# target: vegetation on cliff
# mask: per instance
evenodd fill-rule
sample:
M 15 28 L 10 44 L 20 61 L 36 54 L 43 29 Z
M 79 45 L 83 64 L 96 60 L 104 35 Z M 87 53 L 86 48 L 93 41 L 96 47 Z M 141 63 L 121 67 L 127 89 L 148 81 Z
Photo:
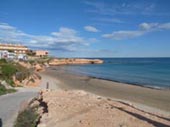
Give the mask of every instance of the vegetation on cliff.
M 24 108 L 21 108 L 21 110 L 17 117 L 17 119 L 16 119 L 14 127 L 37 127 L 38 123 L 39 125 L 40 119 L 43 113 L 47 113 L 48 111 L 46 103 L 44 103 L 41 97 L 41 96 L 37 97 L 36 97 L 32 99 L 32 100 L 28 102 L 21 106 Z
M 11 88 L 15 86 L 15 84 L 13 79 L 14 75 L 17 79 L 18 78 L 17 80 L 21 81 L 28 77 L 30 75 L 28 69 L 26 69 L 26 68 L 22 66 L 17 63 L 10 61 L 5 60 L 7 59 L 0 59 L 0 95 L 12 92 L 13 92 L 17 91 Z M 21 75 L 17 77 L 17 73 Z
M 14 89 L 6 89 L 4 86 L 0 85 L 0 95 L 3 95 L 4 94 L 16 92 L 16 90 Z
M 22 66 L 17 63 L 12 62 L 8 62 L 4 59 L 1 59 L 0 62 L 0 78 L 1 80 L 5 80 L 6 82 L 12 86 L 14 86 L 14 82 L 12 80 L 13 76 L 17 74 L 17 73 L 21 73 L 23 75 L 19 77 L 18 76 L 18 80 L 23 80 L 27 77 L 29 76 L 28 69 L 26 69 L 26 68 Z
M 36 127 L 37 126 L 37 122 L 38 122 L 40 116 L 39 115 L 37 112 L 37 107 L 27 107 L 24 111 L 20 112 L 18 116 L 14 127 Z

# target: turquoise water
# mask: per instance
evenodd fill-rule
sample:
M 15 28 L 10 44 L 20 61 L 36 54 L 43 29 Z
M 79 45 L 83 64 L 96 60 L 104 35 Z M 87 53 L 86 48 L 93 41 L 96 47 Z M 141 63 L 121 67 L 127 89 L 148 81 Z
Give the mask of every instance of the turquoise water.
M 127 83 L 149 87 L 158 88 L 170 88 L 170 58 L 107 58 L 103 59 L 105 61 L 104 64 L 100 64 L 82 65 L 76 65 L 66 66 L 65 69 L 70 72 L 93 77 L 109 80 L 120 82 Z

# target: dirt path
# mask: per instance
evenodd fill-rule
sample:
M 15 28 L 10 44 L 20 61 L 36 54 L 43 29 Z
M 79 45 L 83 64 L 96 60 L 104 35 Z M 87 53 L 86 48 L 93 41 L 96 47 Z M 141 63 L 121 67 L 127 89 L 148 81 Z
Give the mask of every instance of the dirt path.
M 3 127 L 13 127 L 13 124 L 17 116 L 17 114 L 20 108 L 20 104 L 23 102 L 28 100 L 36 96 L 38 92 L 29 90 L 26 91 L 25 89 L 25 92 L 20 91 L 16 93 L 7 95 L 0 96 L 0 113 L 1 125 L 0 127 L 2 126 Z
M 55 78 L 48 75 L 44 73 L 40 73 L 40 75 L 42 79 L 40 84 L 42 85 L 38 86 L 42 89 L 47 88 L 47 84 L 48 84 L 48 88 L 51 89 L 60 89 L 59 86 L 60 83 L 62 83 Z
M 28 101 L 28 100 L 37 96 L 38 92 L 42 89 L 46 89 L 47 85 L 47 81 L 49 85 L 49 89 L 58 89 L 60 88 L 56 85 L 61 82 L 56 80 L 56 79 L 44 74 L 40 74 L 42 78 L 42 81 L 40 82 L 40 86 L 36 87 L 28 88 L 17 88 L 18 90 L 18 92 L 11 94 L 0 96 L 0 127 L 13 127 L 13 124 L 17 116 L 19 109 L 20 111 L 20 106 L 24 101 Z

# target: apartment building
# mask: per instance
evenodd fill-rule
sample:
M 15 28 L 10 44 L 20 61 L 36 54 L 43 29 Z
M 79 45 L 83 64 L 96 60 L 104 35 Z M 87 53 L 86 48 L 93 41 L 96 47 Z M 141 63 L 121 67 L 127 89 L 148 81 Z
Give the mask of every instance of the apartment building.
M 48 56 L 48 51 L 42 50 L 37 50 L 36 49 L 35 54 L 37 57 L 41 57 Z
M 0 50 L 2 51 L 6 51 L 13 52 L 17 54 L 25 54 L 29 49 L 25 46 L 18 44 L 1 44 L 0 42 Z

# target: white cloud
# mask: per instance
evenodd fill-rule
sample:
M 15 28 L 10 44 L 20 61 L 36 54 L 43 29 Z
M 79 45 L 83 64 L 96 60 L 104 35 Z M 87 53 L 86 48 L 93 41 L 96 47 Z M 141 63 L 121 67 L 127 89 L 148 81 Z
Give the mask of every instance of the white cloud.
M 77 36 L 77 31 L 76 31 L 73 29 L 62 27 L 59 29 L 59 32 L 53 32 L 52 31 L 51 36 L 52 34 L 55 39 L 55 42 L 62 43 L 79 43 L 84 42 L 84 39 L 81 37 Z
M 27 46 L 34 48 L 48 48 L 49 50 L 53 50 L 57 49 L 58 50 L 69 51 L 73 51 L 73 48 L 75 51 L 75 47 L 82 47 L 88 45 L 88 39 L 83 37 L 79 36 L 77 31 L 76 30 L 64 27 L 59 28 L 59 31 L 55 32 L 52 32 L 51 35 L 46 36 L 42 35 L 33 35 L 25 33 L 19 30 L 15 27 L 8 25 L 10 24 L 4 23 L 0 23 L 0 39 L 1 43 L 7 42 L 14 43 L 21 43 Z
M 158 7 L 155 1 L 155 3 L 151 1 L 146 1 L 148 2 L 142 1 L 133 1 L 129 2 L 129 1 L 123 3 L 121 2 L 111 1 L 113 2 L 107 2 L 92 1 L 88 0 L 90 1 L 86 1 L 85 4 L 88 5 L 87 12 L 92 13 L 96 13 L 102 15 L 112 16 L 119 15 L 154 15 L 169 16 L 170 14 L 168 10 L 169 8 L 163 6 L 165 5 L 161 4 Z M 159 8 L 164 8 L 164 10 L 163 10 Z
M 130 30 L 113 31 L 112 33 L 108 34 L 103 34 L 102 37 L 107 38 L 118 40 L 127 39 L 141 36 L 147 33 L 161 30 L 170 30 L 170 23 L 161 23 L 163 24 L 155 23 L 141 23 L 140 25 L 139 23 L 139 28 L 137 30 L 133 30 L 129 31 Z
M 10 24 L 4 23 L 0 23 L 0 39 L 4 41 L 8 41 L 19 42 L 22 37 L 27 36 L 29 36 L 27 34 L 21 31 L 14 27 L 9 25 Z
M 169 30 L 170 28 L 170 22 L 166 23 L 141 23 L 139 26 L 141 29 L 146 30 L 152 31 L 157 30 Z
M 60 37 L 60 36 L 64 36 L 67 35 L 65 36 L 71 35 L 71 36 L 76 34 L 77 32 L 73 29 L 62 27 L 59 29 L 59 32 L 53 32 L 51 33 L 52 35 Z
M 107 38 L 115 39 L 116 40 L 120 40 L 125 39 L 132 38 L 143 35 L 145 33 L 141 31 L 116 31 L 118 32 L 114 32 L 110 34 L 106 34 L 102 35 L 102 37 Z
M 142 23 L 138 26 L 143 30 L 150 30 L 156 28 L 157 28 L 158 24 L 159 23 Z
M 166 30 L 170 29 L 170 23 L 163 23 L 165 24 L 160 24 L 159 27 L 161 29 L 168 29 Z
M 0 23 L 0 29 L 7 30 L 16 30 L 16 28 L 8 25 L 7 23 Z
M 83 28 L 87 31 L 92 32 L 100 32 L 98 29 L 92 26 L 86 26 Z

